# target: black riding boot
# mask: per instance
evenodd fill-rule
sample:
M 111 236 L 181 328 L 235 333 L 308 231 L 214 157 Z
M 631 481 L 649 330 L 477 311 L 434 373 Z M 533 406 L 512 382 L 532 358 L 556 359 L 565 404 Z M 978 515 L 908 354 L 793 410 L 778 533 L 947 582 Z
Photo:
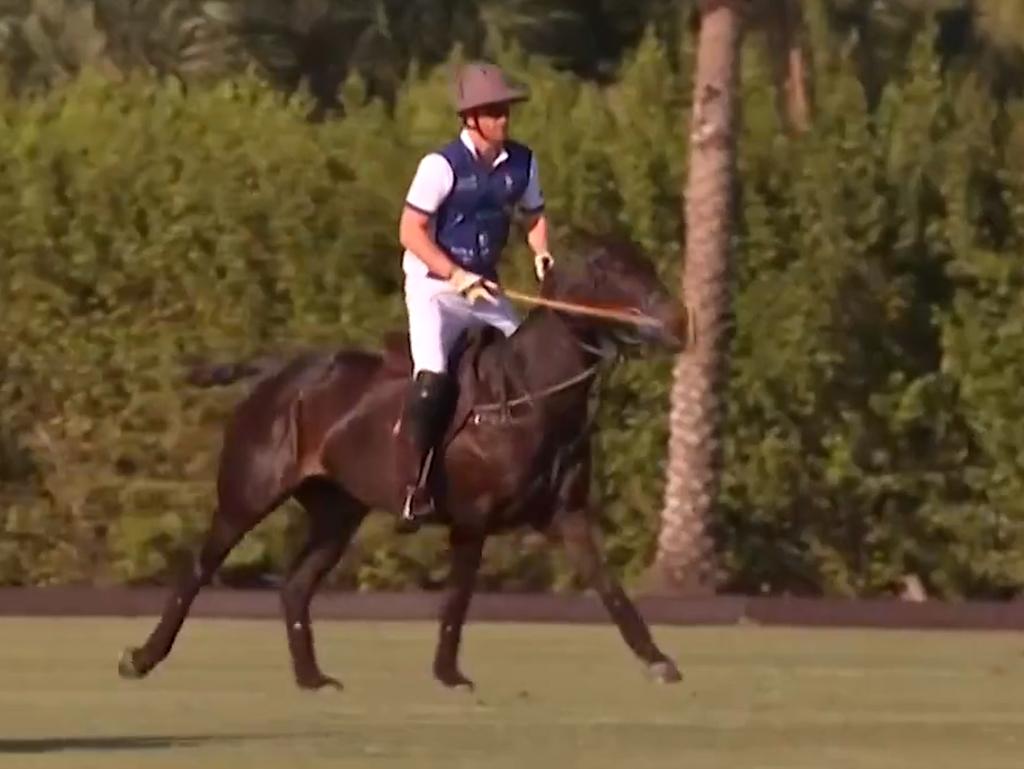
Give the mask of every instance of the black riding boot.
M 430 461 L 436 445 L 441 438 L 447 425 L 450 410 L 451 380 L 447 375 L 421 370 L 412 382 L 408 391 L 402 418 L 402 431 L 409 439 L 399 444 L 399 470 L 405 489 L 405 498 L 398 530 L 402 532 L 412 532 L 418 530 L 422 520 L 435 512 L 435 506 L 427 481 L 430 474 Z

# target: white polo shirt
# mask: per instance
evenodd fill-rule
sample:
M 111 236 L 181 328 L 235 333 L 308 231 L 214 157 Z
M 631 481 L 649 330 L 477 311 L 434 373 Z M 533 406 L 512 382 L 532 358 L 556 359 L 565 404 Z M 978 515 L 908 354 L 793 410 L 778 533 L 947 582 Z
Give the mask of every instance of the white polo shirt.
M 434 232 L 435 224 L 434 215 L 452 190 L 455 182 L 453 169 L 441 153 L 430 153 L 421 159 L 406 196 L 406 205 L 420 212 L 431 216 L 431 232 Z M 525 214 L 535 214 L 544 209 L 544 200 L 540 185 L 537 167 L 536 155 L 532 153 L 527 186 L 517 208 Z M 403 269 L 406 275 L 426 277 L 429 271 L 425 263 L 406 249 L 403 256 Z M 467 130 L 463 129 L 458 137 L 476 158 L 478 154 Z M 492 167 L 497 167 L 508 159 L 508 153 L 503 149 L 493 162 Z

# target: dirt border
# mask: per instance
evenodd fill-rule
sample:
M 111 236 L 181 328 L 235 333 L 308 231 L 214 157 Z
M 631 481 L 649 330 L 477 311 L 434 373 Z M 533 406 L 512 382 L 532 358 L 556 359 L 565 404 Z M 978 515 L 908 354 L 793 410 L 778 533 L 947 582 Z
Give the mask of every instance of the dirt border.
M 915 603 L 892 600 L 811 599 L 729 596 L 702 598 L 677 598 L 641 596 L 636 599 L 641 612 L 650 623 L 664 625 L 740 625 L 816 627 L 861 627 L 914 629 L 1024 630 L 1024 601 L 947 603 L 934 601 Z M 162 588 L 53 587 L 49 588 L 0 588 L 0 616 L 60 617 L 65 616 L 116 617 L 157 616 L 168 593 Z M 596 596 L 585 594 L 511 594 L 483 593 L 475 596 L 470 613 L 471 621 L 589 623 L 607 623 L 607 614 Z M 374 593 L 330 592 L 316 596 L 313 606 L 314 617 L 325 619 L 354 620 L 434 620 L 437 616 L 442 596 L 438 593 Z M 199 595 L 192 615 L 213 618 L 279 618 L 279 594 L 270 590 L 237 590 L 210 588 Z

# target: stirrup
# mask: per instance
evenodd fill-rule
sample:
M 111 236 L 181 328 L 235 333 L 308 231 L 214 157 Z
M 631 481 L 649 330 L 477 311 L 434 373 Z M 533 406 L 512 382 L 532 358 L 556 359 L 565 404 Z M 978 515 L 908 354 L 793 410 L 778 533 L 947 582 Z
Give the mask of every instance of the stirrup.
M 402 518 L 408 520 L 425 517 L 426 515 L 417 516 L 412 509 L 412 504 L 414 499 L 418 492 L 423 491 L 429 495 L 430 493 L 427 487 L 427 480 L 431 471 L 435 454 L 434 448 L 430 448 L 424 457 L 422 462 L 414 485 L 408 488 L 402 510 Z M 431 496 L 431 508 L 435 507 L 436 503 Z
M 399 533 L 413 533 L 419 530 L 423 523 L 433 518 L 436 511 L 435 503 L 432 499 L 429 510 L 418 514 L 413 511 L 413 502 L 417 493 L 422 490 L 418 487 L 413 487 L 408 492 L 400 515 L 395 525 L 395 530 Z
M 411 522 L 416 521 L 423 516 L 416 515 L 413 511 L 413 504 L 416 494 L 419 490 L 417 487 L 413 487 L 407 492 L 401 513 L 401 520 Z
M 402 520 L 419 521 L 431 518 L 437 511 L 437 504 L 428 488 L 421 486 L 411 487 L 407 493 L 401 514 Z M 414 504 L 418 501 L 418 505 Z

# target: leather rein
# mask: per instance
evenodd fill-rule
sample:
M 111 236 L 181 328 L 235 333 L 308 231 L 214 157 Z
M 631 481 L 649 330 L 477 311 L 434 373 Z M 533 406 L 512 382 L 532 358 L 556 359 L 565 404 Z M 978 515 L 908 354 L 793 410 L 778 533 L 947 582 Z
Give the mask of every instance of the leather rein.
M 502 293 L 511 299 L 522 302 L 579 315 L 594 317 L 641 326 L 657 326 L 662 325 L 660 321 L 637 310 L 626 310 L 600 307 L 568 301 L 550 299 L 509 289 L 502 289 Z
M 550 299 L 509 289 L 503 289 L 502 293 L 514 300 L 573 314 L 610 320 L 640 326 L 659 326 L 661 322 L 636 310 L 625 310 L 599 307 L 567 301 Z M 595 377 L 601 364 L 613 356 L 614 352 L 606 348 L 600 349 L 578 341 L 579 345 L 585 350 L 597 356 L 597 361 L 580 373 L 535 393 L 530 393 L 499 403 L 490 403 L 475 405 L 473 411 L 477 413 L 473 420 L 479 423 L 479 414 L 499 412 L 507 415 L 509 410 L 517 405 L 534 404 L 536 400 L 547 398 L 583 383 Z

